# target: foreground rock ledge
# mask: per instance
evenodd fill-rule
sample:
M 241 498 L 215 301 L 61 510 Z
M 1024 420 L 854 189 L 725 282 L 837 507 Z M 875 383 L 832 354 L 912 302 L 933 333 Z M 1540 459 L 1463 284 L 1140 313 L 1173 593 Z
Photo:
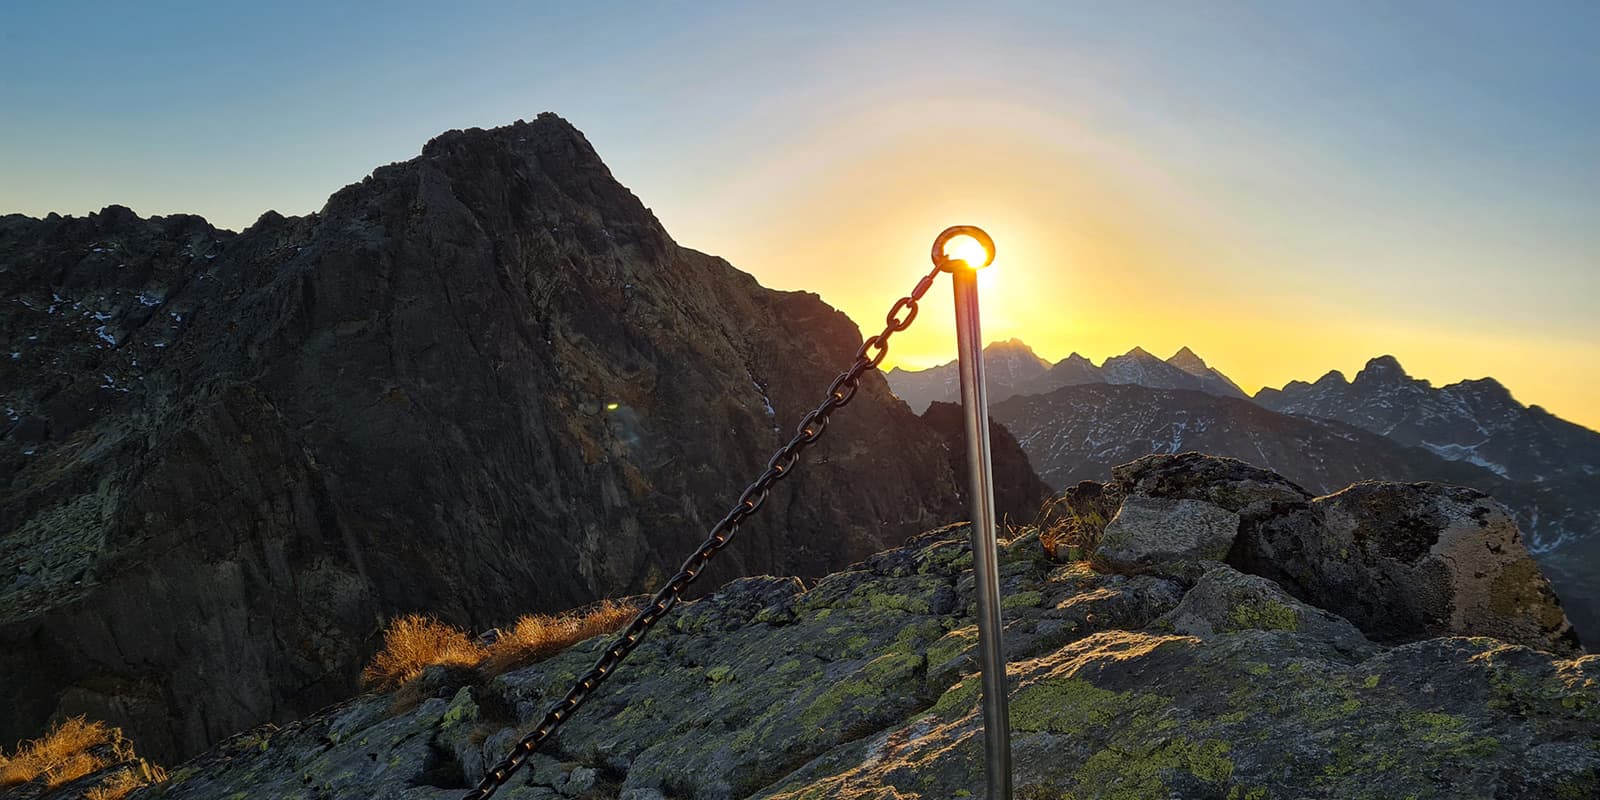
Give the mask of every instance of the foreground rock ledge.
M 1213 564 L 1190 591 L 1167 577 L 1100 574 L 1081 563 L 1055 563 L 1031 532 L 1005 546 L 1002 559 L 1019 798 L 1580 798 L 1600 792 L 1600 656 L 1569 659 L 1487 638 L 1439 638 L 1392 647 L 1371 642 L 1346 620 L 1298 601 L 1270 581 Z M 981 729 L 975 708 L 970 562 L 966 528 L 950 526 L 826 578 L 807 591 L 794 579 L 752 578 L 682 608 L 500 796 L 514 799 L 949 798 L 981 795 Z M 603 643 L 595 639 L 548 661 L 479 685 L 459 685 L 442 673 L 428 676 L 437 697 L 397 714 L 388 696 L 364 696 L 283 728 L 252 731 L 173 771 L 172 779 L 138 798 L 457 798 L 594 656 Z

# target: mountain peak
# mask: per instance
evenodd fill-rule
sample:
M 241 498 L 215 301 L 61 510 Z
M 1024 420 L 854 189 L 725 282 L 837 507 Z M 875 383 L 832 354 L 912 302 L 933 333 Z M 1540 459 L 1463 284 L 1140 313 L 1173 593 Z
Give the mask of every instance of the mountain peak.
M 460 204 L 515 235 L 534 230 L 606 247 L 636 246 L 653 258 L 663 258 L 672 251 L 673 242 L 650 209 L 616 178 L 581 131 L 555 113 L 542 113 L 532 120 L 521 120 L 501 127 L 456 129 L 440 134 L 425 144 L 418 159 L 377 168 L 368 179 L 334 194 L 326 210 L 354 209 L 359 217 L 373 212 L 360 206 L 387 190 L 417 192 L 424 208 L 446 210 Z
M 1136 346 L 1123 355 L 1126 357 L 1145 359 L 1151 359 L 1160 360 L 1140 346 Z
M 1186 345 L 1165 361 L 1170 364 L 1192 374 L 1203 375 L 1208 372 L 1209 368 L 1205 361 Z
M 992 342 L 984 348 L 985 353 L 1025 355 L 1034 358 L 1038 358 L 1034 350 L 1019 338 L 1014 337 L 1007 340 Z
M 1507 387 L 1494 378 L 1490 377 L 1463 380 L 1445 389 L 1472 394 L 1487 399 L 1493 399 L 1505 402 L 1514 402 L 1514 398 Z
M 1342 371 L 1335 369 L 1330 370 L 1321 377 L 1312 385 L 1321 386 L 1346 385 L 1348 382 Z
M 0 330 L 24 359 L 1 355 L 0 390 L 10 411 L 0 422 L 0 530 L 9 570 L 17 531 L 48 525 L 76 488 L 22 462 L 48 463 L 86 436 L 106 445 L 91 456 L 70 448 L 74 476 L 165 510 L 161 531 L 147 527 L 135 502 L 86 517 L 72 534 L 94 541 L 126 541 L 137 530 L 165 569 L 141 572 L 131 555 L 80 547 L 60 559 L 43 550 L 20 563 L 50 563 L 37 581 L 0 580 L 0 679 L 15 702 L 0 703 L 0 739 L 10 743 L 41 729 L 64 697 L 71 708 L 76 665 L 93 664 L 112 723 L 139 732 L 144 752 L 163 759 L 195 753 L 228 733 L 331 704 L 352 688 L 374 622 L 430 607 L 459 619 L 496 620 L 648 588 L 646 575 L 693 545 L 701 512 L 748 479 L 737 453 L 779 439 L 778 421 L 833 377 L 862 341 L 856 324 L 812 295 L 767 289 L 722 260 L 677 246 L 567 121 L 546 114 L 530 122 L 442 134 L 410 160 L 383 166 L 334 194 L 321 212 L 292 220 L 268 213 L 249 232 L 223 235 L 181 215 L 139 222 L 130 210 L 110 206 L 93 221 L 0 222 Z M 746 548 L 738 564 L 712 565 L 708 584 L 751 572 L 801 575 L 866 557 L 927 520 L 955 519 L 963 509 L 940 434 L 881 391 L 862 391 L 851 411 L 853 452 L 821 506 L 793 525 L 806 546 Z M 579 531 L 617 522 L 606 551 L 584 555 L 584 573 L 547 573 L 539 559 L 499 565 L 485 561 L 502 531 L 515 531 L 509 545 L 582 553 Z M 73 575 L 91 575 L 140 599 L 130 624 L 169 646 L 126 653 L 91 630 L 126 604 Z M 726 401 L 707 416 L 696 394 L 648 391 L 640 372 L 692 376 L 697 390 Z M 379 550 L 422 551 L 447 541 L 458 553 L 420 574 Z M 672 421 L 687 433 L 680 441 L 636 436 L 638 419 Z M 275 576 L 240 599 L 227 564 Z M 279 495 L 312 500 L 307 514 L 254 515 Z M 193 534 L 211 524 L 240 534 L 222 547 L 193 548 Z M 338 559 L 296 545 L 332 531 L 344 536 Z M 603 454 L 603 459 L 521 457 L 528 440 L 559 453 Z M 322 605 L 300 601 L 321 580 L 340 590 Z M 682 529 L 651 538 L 651 519 L 683 518 Z M 494 524 L 479 520 L 484 498 L 516 497 L 494 507 Z M 583 422 L 605 406 L 618 412 L 610 426 Z M 344 644 L 303 652 L 292 643 L 318 639 Z M 226 681 L 231 665 L 250 664 L 247 682 Z M 391 534 L 382 519 L 419 520 Z M 355 795 L 394 797 L 400 791 L 351 789 Z M 707 467 L 687 472 L 670 465 L 681 458 Z
M 529 143 L 544 144 L 558 142 L 574 143 L 581 142 L 583 146 L 568 155 L 586 156 L 596 161 L 600 160 L 597 152 L 590 146 L 581 132 L 567 120 L 552 112 L 542 112 L 532 120 L 518 120 L 510 124 L 488 129 L 481 128 L 451 129 L 432 138 L 424 145 L 421 155 L 425 157 L 435 156 L 462 144 L 482 142 L 487 138 L 498 140 L 507 139 L 517 143 Z
M 1395 382 L 1407 379 L 1410 377 L 1396 358 L 1391 355 L 1384 355 L 1370 359 L 1355 378 L 1355 382 Z

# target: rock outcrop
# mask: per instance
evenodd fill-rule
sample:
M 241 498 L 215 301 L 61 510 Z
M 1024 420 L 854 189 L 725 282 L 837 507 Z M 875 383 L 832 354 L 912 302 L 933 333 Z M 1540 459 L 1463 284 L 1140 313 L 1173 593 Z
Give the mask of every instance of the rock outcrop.
M 1115 571 L 1132 572 L 1153 568 L 1175 561 L 1220 561 L 1227 556 L 1238 532 L 1240 518 L 1236 513 L 1204 501 L 1135 495 L 1127 498 L 1107 525 L 1095 554 L 1096 561 Z
M 1316 593 L 1322 597 L 1360 597 L 1369 606 L 1365 613 L 1349 607 L 1342 612 L 1383 640 L 1469 632 L 1565 652 L 1576 649 L 1577 641 L 1549 584 L 1522 545 L 1519 530 L 1499 504 L 1477 490 L 1444 485 L 1364 482 L 1317 501 L 1326 531 L 1323 547 L 1338 547 L 1317 571 Z
M 1229 563 L 1244 571 L 1270 578 L 1301 599 L 1346 618 L 1375 640 L 1393 643 L 1447 635 L 1486 636 L 1564 654 L 1579 652 L 1579 641 L 1548 582 L 1523 546 L 1517 528 L 1500 505 L 1479 491 L 1446 485 L 1362 482 L 1335 494 L 1316 498 L 1278 475 L 1232 459 L 1189 453 L 1173 456 L 1148 456 L 1112 471 L 1124 500 L 1123 513 L 1137 508 L 1143 537 L 1119 536 L 1115 519 L 1105 535 L 1119 546 L 1114 563 L 1136 565 L 1173 560 L 1174 540 L 1186 543 L 1218 529 L 1197 522 L 1229 513 L 1238 535 L 1221 547 Z M 1218 551 L 1214 539 L 1209 552 L 1194 548 L 1193 561 Z M 1197 521 L 1183 522 L 1177 512 L 1183 503 L 1194 504 L 1183 515 Z
M 547 115 L 494 130 L 451 131 L 428 143 L 419 158 L 379 168 L 306 218 L 268 214 L 237 235 L 188 216 L 143 219 L 118 206 L 87 218 L 0 217 L 0 337 L 12 352 L 0 353 L 0 557 L 0 742 L 36 735 L 50 718 L 80 713 L 121 726 L 146 754 L 167 763 L 253 724 L 290 720 L 349 695 L 387 617 L 420 609 L 470 629 L 647 589 L 676 567 L 852 357 L 862 337 L 850 320 L 809 293 L 771 291 L 720 259 L 676 245 L 640 200 L 615 180 L 582 135 L 559 117 Z M 871 373 L 797 473 L 782 484 L 702 582 L 707 588 L 744 573 L 819 575 L 963 515 L 943 443 Z
M 1084 562 L 1056 562 L 1032 531 L 1004 544 L 1001 561 L 1018 797 L 1127 798 L 1494 797 L 1508 800 L 1593 797 L 1600 789 L 1600 655 L 1571 658 L 1486 637 L 1447 637 L 1396 644 L 1372 641 L 1348 621 L 1230 565 L 1213 565 L 1191 585 L 1164 576 L 1099 573 Z M 975 671 L 971 557 L 965 528 L 953 525 L 806 586 L 794 579 L 754 578 L 738 581 L 675 612 L 504 791 L 507 799 L 615 797 L 637 800 L 944 798 L 982 795 L 982 744 Z M 288 726 L 251 731 L 172 771 L 171 780 L 136 796 L 141 800 L 231 797 L 376 797 L 437 800 L 457 797 L 594 658 L 605 641 L 597 638 L 544 662 L 487 681 L 440 672 L 424 678 L 428 700 L 401 712 L 386 695 L 365 695 Z M 1309 500 L 1292 483 L 1218 459 L 1150 460 L 1118 471 L 1129 497 L 1177 494 L 1239 514 L 1242 530 Z M 1388 509 L 1403 528 L 1405 506 L 1385 504 L 1365 519 L 1379 525 Z
M 1357 628 L 1344 618 L 1302 602 L 1283 591 L 1278 585 L 1267 579 L 1242 573 L 1226 565 L 1216 565 L 1204 573 L 1175 608 L 1154 623 L 1154 628 L 1207 639 L 1248 630 L 1297 631 L 1350 655 L 1370 655 L 1377 650 Z

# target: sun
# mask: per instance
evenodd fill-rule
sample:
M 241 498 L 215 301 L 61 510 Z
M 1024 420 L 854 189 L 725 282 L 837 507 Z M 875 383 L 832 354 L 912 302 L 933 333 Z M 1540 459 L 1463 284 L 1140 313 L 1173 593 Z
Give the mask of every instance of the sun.
M 964 233 L 953 237 L 944 244 L 943 251 L 946 257 L 964 262 L 970 268 L 980 268 L 988 263 L 990 259 L 990 254 L 983 244 L 975 238 Z

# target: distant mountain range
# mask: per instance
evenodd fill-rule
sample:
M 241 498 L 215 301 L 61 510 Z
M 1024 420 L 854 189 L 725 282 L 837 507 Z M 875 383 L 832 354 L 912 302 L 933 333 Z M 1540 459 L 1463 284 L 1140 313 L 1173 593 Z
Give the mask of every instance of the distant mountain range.
M 1165 361 L 1137 346 L 1124 355 L 1109 358 L 1099 367 L 1076 352 L 1053 364 L 1041 358 L 1024 342 L 1014 338 L 1004 342 L 991 343 L 984 350 L 990 402 L 997 403 L 1016 395 L 1042 394 L 1062 387 L 1087 384 L 1140 385 L 1150 388 L 1200 391 L 1224 397 L 1246 398 L 1247 394 L 1225 375 L 1208 365 L 1186 346 Z M 894 367 L 887 376 L 893 391 L 920 414 L 933 402 L 956 402 L 960 399 L 956 365 L 954 361 L 925 370 L 910 371 Z
M 1263 388 L 1252 398 L 1186 346 L 1165 361 L 1138 347 L 1099 366 L 1076 354 L 1051 365 L 1015 338 L 985 348 L 992 416 L 1014 434 L 1041 477 L 1058 490 L 1081 480 L 1103 478 L 1110 467 L 1150 453 L 1196 451 L 1233 457 L 1277 471 L 1313 491 L 1326 492 L 1363 479 L 1447 482 L 1487 490 L 1511 509 L 1532 550 L 1557 586 L 1580 633 L 1592 648 L 1600 642 L 1600 598 L 1592 587 L 1600 584 L 1600 434 L 1519 402 L 1492 377 L 1437 387 L 1408 375 L 1393 356 L 1374 357 L 1351 381 L 1335 370 L 1313 383 L 1294 381 L 1280 389 Z M 918 372 L 890 370 L 891 389 L 914 408 L 957 395 L 954 363 Z
M 1554 416 L 1538 406 L 1523 406 L 1494 378 L 1463 381 L 1436 389 L 1427 381 L 1410 377 L 1392 355 L 1373 359 L 1349 382 L 1339 371 L 1331 371 L 1314 383 L 1292 382 L 1280 390 L 1262 389 L 1254 398 L 1262 406 L 1285 413 L 1338 420 L 1435 453 L 1447 459 L 1471 462 L 1506 478 L 1531 481 L 1600 474 L 1600 434 Z

